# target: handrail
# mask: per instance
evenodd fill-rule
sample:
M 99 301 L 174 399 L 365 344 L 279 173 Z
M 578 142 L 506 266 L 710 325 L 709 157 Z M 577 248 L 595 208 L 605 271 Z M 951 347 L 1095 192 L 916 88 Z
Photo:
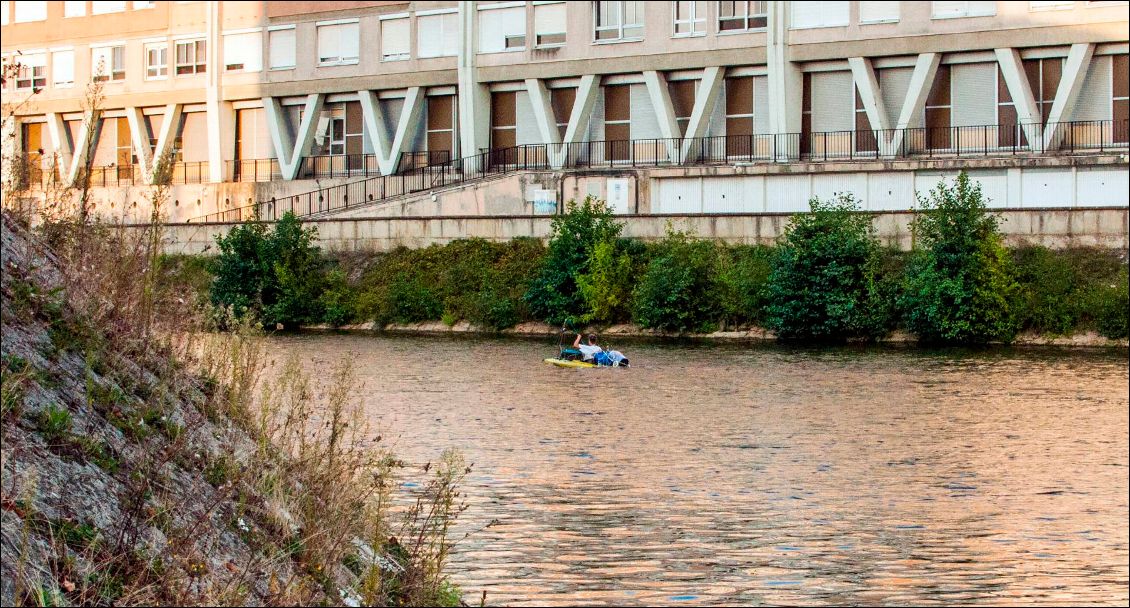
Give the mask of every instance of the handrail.
M 460 185 L 521 170 L 550 170 L 735 164 L 761 162 L 834 162 L 899 158 L 937 158 L 1052 153 L 1090 153 L 1127 148 L 1130 132 L 1127 119 L 1039 124 L 1012 124 L 775 134 L 757 134 L 701 137 L 587 141 L 564 144 L 527 144 L 481 152 L 474 155 L 385 176 L 378 176 L 195 217 L 189 222 L 274 220 L 289 211 L 303 217 L 395 200 L 419 192 Z M 1056 132 L 1056 139 L 1046 140 L 1045 133 Z

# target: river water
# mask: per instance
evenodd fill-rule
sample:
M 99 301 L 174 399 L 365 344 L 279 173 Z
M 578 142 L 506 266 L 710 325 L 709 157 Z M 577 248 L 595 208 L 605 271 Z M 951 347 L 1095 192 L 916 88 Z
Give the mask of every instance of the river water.
M 354 359 L 370 421 L 404 459 L 421 465 L 453 446 L 475 465 L 464 487 L 469 504 L 459 529 L 472 532 L 457 548 L 450 571 L 474 604 L 485 589 L 488 604 L 528 605 L 649 604 L 1128 604 L 1128 365 L 1126 352 L 1017 349 L 924 351 L 905 348 L 802 349 L 759 345 L 620 343 L 636 367 L 629 369 L 557 369 L 541 361 L 554 353 L 555 341 L 308 334 L 278 338 L 274 352 L 295 351 L 314 369 L 346 355 Z M 425 481 L 415 468 L 404 479 L 409 486 Z

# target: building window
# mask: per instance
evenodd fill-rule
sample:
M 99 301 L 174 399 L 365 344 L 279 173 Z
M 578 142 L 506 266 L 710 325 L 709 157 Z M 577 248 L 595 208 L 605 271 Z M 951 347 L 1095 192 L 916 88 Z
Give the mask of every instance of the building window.
M 693 111 L 699 80 L 681 80 L 668 83 L 668 89 L 680 134 L 686 135 L 689 121 Z
M 293 69 L 296 65 L 296 27 L 292 25 L 268 31 L 269 45 L 269 69 Z
M 124 12 L 126 9 L 126 1 L 95 1 L 91 3 L 91 11 L 92 15 L 109 14 L 109 13 Z
M 795 2 L 791 3 L 792 10 L 790 28 L 795 29 L 816 28 L 846 26 L 849 21 L 849 2 L 843 1 L 811 1 L 809 2 Z
M 19 66 L 16 79 L 16 89 L 41 89 L 45 87 L 47 78 L 46 71 L 46 54 L 42 53 L 20 55 L 17 59 Z
M 1130 55 L 1123 54 L 1112 56 L 1112 96 L 1113 142 L 1126 143 L 1130 138 L 1130 96 Z
M 854 86 L 855 102 L 854 126 L 855 134 L 855 150 L 859 152 L 877 152 L 878 148 L 878 139 L 876 136 L 876 128 L 871 124 L 860 94 L 858 88 Z M 876 72 L 876 79 L 880 78 L 881 72 Z
M 455 95 L 427 96 L 427 120 L 426 147 L 428 154 L 428 164 L 440 164 L 448 162 L 452 159 L 454 153 L 455 129 Z
M 492 92 L 491 97 L 491 137 L 490 146 L 492 150 L 512 148 L 516 145 L 516 92 Z
M 66 18 L 86 16 L 86 1 L 64 1 L 64 17 Z
M 573 87 L 566 88 L 550 89 L 550 93 L 551 105 L 554 113 L 555 121 L 560 136 L 564 138 L 575 101 L 577 89 Z
M 763 29 L 767 27 L 767 2 L 761 1 L 754 2 L 750 1 L 724 1 L 718 3 L 719 15 L 719 22 L 718 26 L 720 32 L 731 32 Z
M 317 37 L 319 65 L 324 66 L 351 64 L 357 63 L 359 59 L 359 24 L 357 20 L 346 22 L 336 22 L 317 25 Z
M 638 40 L 642 39 L 644 34 L 644 2 L 638 1 L 600 1 L 594 3 L 594 41 L 599 42 Z
M 53 86 L 59 88 L 67 88 L 74 85 L 74 50 L 66 50 L 52 52 L 52 78 Z
M 985 16 L 992 16 L 996 14 L 996 1 L 934 1 L 932 4 L 932 15 L 933 19 L 955 18 Z
M 678 1 L 672 2 L 673 22 L 673 35 L 677 37 L 684 37 L 705 35 L 706 23 L 706 1 Z
M 181 41 L 176 43 L 176 75 L 184 75 L 200 74 L 206 72 L 206 40 L 189 40 L 187 41 Z
M 479 48 L 479 53 L 492 53 L 523 50 L 526 45 L 526 15 L 524 6 L 497 8 L 491 8 L 498 5 L 479 6 L 478 14 L 480 31 Z
M 438 14 L 417 15 L 417 27 L 418 57 L 423 58 L 454 56 L 458 54 L 459 35 L 458 14 L 455 10 Z
M 46 20 L 47 16 L 47 3 L 43 1 L 19 1 L 14 3 L 15 7 L 14 21 L 17 23 L 40 21 Z
M 604 138 L 608 160 L 630 160 L 632 151 L 631 134 L 631 85 L 626 85 L 604 86 Z
M 163 79 L 167 77 L 168 73 L 168 44 L 163 42 L 145 45 L 145 53 L 146 75 L 146 79 Z
M 9 16 L 10 2 L 6 0 L 0 3 L 0 25 L 5 26 L 9 24 Z
M 811 153 L 812 149 L 811 142 L 813 110 L 812 81 L 812 73 L 806 71 L 802 76 L 802 101 L 801 124 L 801 134 L 800 151 L 802 155 Z
M 900 18 L 900 13 L 899 2 L 893 1 L 859 1 L 859 8 L 860 13 L 859 18 L 861 24 L 878 23 L 889 23 L 898 22 Z
M 1067 10 L 1073 8 L 1075 2 L 1071 0 L 1053 0 L 1051 1 L 1033 1 L 1029 2 L 1029 10 L 1032 11 L 1059 10 Z
M 1036 102 L 1040 110 L 1041 122 L 1046 125 L 1059 87 L 1064 62 L 1064 58 L 1043 58 L 1045 59 L 1024 60 L 1023 66 Z
M 155 6 L 155 2 L 149 1 L 133 1 L 133 9 L 138 10 L 154 8 Z
M 925 136 L 925 144 L 928 149 L 946 149 L 950 148 L 951 135 L 950 131 L 952 107 L 951 84 L 951 68 L 947 65 L 938 66 L 933 85 L 925 103 L 924 112 Z
M 98 82 L 125 80 L 125 45 L 116 46 L 96 47 L 92 48 L 92 69 L 93 81 Z
M 535 47 L 551 47 L 564 45 L 566 41 L 567 3 L 562 2 L 547 4 L 534 4 Z
M 751 155 L 753 147 L 751 142 L 754 131 L 754 96 L 753 77 L 733 77 L 725 79 L 726 108 L 725 129 L 727 155 L 734 156 L 744 156 Z
M 381 20 L 381 37 L 382 61 L 397 61 L 410 59 L 410 20 L 405 16 L 397 18 Z
M 263 43 L 261 31 L 255 31 L 225 34 L 223 50 L 225 70 L 231 72 L 235 71 L 250 72 L 260 71 L 262 67 L 262 47 Z

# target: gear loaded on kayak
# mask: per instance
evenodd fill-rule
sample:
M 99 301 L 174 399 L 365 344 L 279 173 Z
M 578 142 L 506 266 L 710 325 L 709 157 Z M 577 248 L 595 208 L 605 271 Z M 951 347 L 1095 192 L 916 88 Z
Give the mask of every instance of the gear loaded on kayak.
M 578 334 L 571 348 L 565 347 L 561 339 L 569 330 L 563 326 L 559 339 L 558 356 L 554 358 L 547 358 L 543 361 L 559 367 L 589 368 L 594 367 L 629 367 L 629 359 L 617 350 L 606 351 L 596 344 L 596 338 L 595 334 L 588 334 L 587 343 L 582 344 L 582 336 Z

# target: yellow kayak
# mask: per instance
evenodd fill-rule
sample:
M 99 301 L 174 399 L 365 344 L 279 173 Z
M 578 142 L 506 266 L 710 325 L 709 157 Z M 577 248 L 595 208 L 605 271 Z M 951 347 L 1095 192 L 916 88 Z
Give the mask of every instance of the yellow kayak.
M 554 358 L 546 358 L 544 361 L 553 365 L 566 368 L 587 368 L 598 367 L 595 364 L 582 361 L 577 361 Z

